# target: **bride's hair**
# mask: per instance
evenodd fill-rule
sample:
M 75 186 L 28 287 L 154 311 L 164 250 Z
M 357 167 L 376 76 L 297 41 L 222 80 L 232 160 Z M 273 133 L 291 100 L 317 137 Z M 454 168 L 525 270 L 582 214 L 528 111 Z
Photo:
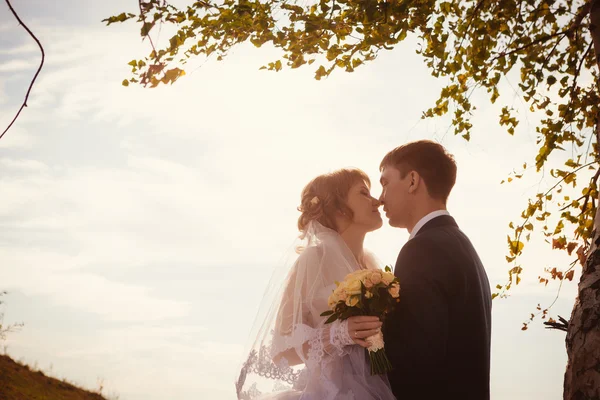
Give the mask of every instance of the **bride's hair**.
M 371 182 L 368 176 L 362 170 L 345 168 L 329 173 L 318 176 L 308 183 L 304 188 L 301 195 L 301 204 L 298 208 L 301 214 L 298 220 L 298 229 L 304 233 L 310 221 L 317 221 L 324 226 L 333 230 L 337 230 L 335 219 L 335 213 L 339 211 L 343 214 L 352 219 L 354 214 L 347 204 L 347 198 L 349 191 L 354 184 L 361 182 L 365 182 L 370 189 Z

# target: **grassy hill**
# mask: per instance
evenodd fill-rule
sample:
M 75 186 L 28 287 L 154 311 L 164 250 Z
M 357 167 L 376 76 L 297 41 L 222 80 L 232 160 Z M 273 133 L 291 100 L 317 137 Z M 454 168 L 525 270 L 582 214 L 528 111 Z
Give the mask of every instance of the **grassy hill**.
M 7 356 L 0 355 L 0 400 L 106 400 L 102 395 L 84 390 L 73 385 L 50 377 L 45 376 L 42 372 L 31 370 L 28 366 L 19 364 Z

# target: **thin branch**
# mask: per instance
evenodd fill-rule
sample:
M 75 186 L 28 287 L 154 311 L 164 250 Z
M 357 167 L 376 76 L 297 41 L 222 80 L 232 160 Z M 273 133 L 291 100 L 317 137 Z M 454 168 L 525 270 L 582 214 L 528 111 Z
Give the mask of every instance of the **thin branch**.
M 473 12 L 470 17 L 467 27 L 465 31 L 465 35 L 461 38 L 461 42 L 457 48 L 458 49 L 462 48 L 462 45 L 467 34 L 472 24 L 474 18 L 477 13 L 478 15 L 479 10 L 483 4 L 485 0 L 480 0 L 474 9 Z
M 554 46 L 545 59 L 540 70 L 544 71 L 546 68 L 547 64 L 549 61 L 552 55 L 556 49 L 557 47 L 562 41 L 564 37 L 565 36 L 561 36 L 556 42 Z
M 597 160 L 596 160 L 581 166 L 568 173 L 542 195 L 541 197 L 545 197 L 550 193 L 558 186 L 568 177 L 576 173 L 582 169 L 590 166 L 600 162 Z M 523 221 L 521 225 L 517 228 L 519 231 L 514 239 L 519 242 L 522 235 L 523 230 L 525 226 L 533 215 L 530 215 Z M 503 285 L 501 291 L 497 294 L 502 297 L 506 291 L 508 286 L 513 282 L 511 277 L 507 282 L 507 283 Z M 522 252 L 516 252 L 513 262 L 516 266 L 516 260 Z M 600 169 L 598 173 L 600 175 Z
M 588 0 L 585 4 L 581 6 L 572 22 L 567 29 L 563 30 L 563 31 L 541 37 L 537 39 L 532 42 L 519 47 L 508 52 L 501 52 L 498 56 L 494 57 L 491 61 L 495 61 L 499 58 L 507 56 L 518 52 L 526 49 L 530 47 L 558 36 L 569 36 L 579 28 L 580 28 L 583 20 L 590 12 L 592 6 L 593 0 Z M 563 39 L 561 38 L 558 43 Z
M 594 2 L 594 0 L 588 0 L 580 7 L 571 25 L 570 29 L 575 29 L 579 27 L 586 16 L 590 14 L 591 9 Z
M 600 163 L 600 160 L 595 160 L 593 161 L 588 163 L 580 166 L 572 171 L 568 173 L 560 180 L 545 193 L 544 196 L 548 194 L 553 190 L 560 184 L 568 177 L 571 175 L 575 174 L 582 169 L 590 166 L 597 163 Z
M 336 0 L 333 0 L 331 11 L 329 18 L 329 19 L 330 24 L 333 18 L 333 15 L 336 4 Z M 386 16 L 386 22 L 387 20 L 387 14 Z
M 44 50 L 40 42 L 30 29 L 24 24 L 15 11 L 12 6 L 9 0 L 6 0 L 7 5 L 21 26 L 25 27 L 24 28 L 36 42 L 40 49 L 42 54 L 42 58 L 39 66 L 37 71 L 34 76 L 31 82 L 27 92 L 23 103 L 14 118 L 8 126 L 2 133 L 0 136 L 0 140 L 11 127 L 17 119 L 24 108 L 27 107 L 27 103 L 30 93 L 35 82 L 41 70 L 44 63 L 45 55 Z
M 580 197 L 574 200 L 578 202 L 581 200 L 585 199 L 584 206 L 583 208 L 585 208 L 589 196 L 588 195 L 584 195 Z M 569 204 L 559 209 L 560 213 L 561 212 L 569 208 L 573 207 L 571 202 Z
M 155 55 L 157 54 L 154 44 L 150 35 L 150 31 L 151 29 L 152 28 L 148 29 L 145 35 L 149 40 L 150 43 Z M 144 0 L 139 0 L 138 3 L 139 3 L 140 15 L 144 20 L 145 22 L 146 16 L 146 11 L 144 10 L 142 5 L 143 1 Z M 154 25 L 154 21 L 152 24 Z
M 564 276 L 570 271 L 574 268 L 578 261 L 576 258 L 570 265 L 570 267 L 566 270 L 564 272 L 563 278 L 560 279 L 560 283 L 555 297 L 552 303 L 547 307 L 543 310 L 539 309 L 540 311 L 531 317 L 529 321 L 524 323 L 527 326 L 531 322 L 532 322 L 535 317 L 541 314 L 544 315 L 552 308 L 559 298 L 564 281 L 566 278 Z M 548 321 L 544 322 L 544 325 L 547 325 L 547 329 L 553 329 L 566 330 L 562 327 L 563 323 L 566 326 L 569 322 L 560 317 L 561 323 L 552 322 Z
M 542 42 L 544 42 L 553 38 L 561 35 L 566 36 L 572 32 L 573 28 L 567 28 L 569 29 L 552 34 L 543 36 L 529 43 L 512 50 L 508 52 L 502 52 L 492 59 L 491 61 L 494 61 L 502 57 L 505 57 L 518 52 L 526 49 Z
M 560 295 L 561 290 L 564 282 L 565 277 L 564 276 L 570 271 L 574 268 L 578 261 L 578 259 L 576 259 L 570 264 L 570 268 L 568 268 L 564 273 L 563 277 L 564 278 L 560 279 L 559 289 L 558 287 L 557 293 L 553 301 L 546 309 L 547 310 L 548 310 L 554 306 Z
M 592 48 L 593 44 L 593 42 L 591 42 L 588 47 L 580 61 L 573 78 L 573 82 L 571 88 L 571 98 L 573 98 L 575 93 L 576 88 L 579 75 L 583 64 L 584 64 L 585 60 L 588 56 L 589 53 Z
M 542 197 L 546 197 L 549 194 L 558 186 L 570 176 L 576 173 L 582 169 L 588 167 L 592 165 L 600 162 L 599 160 L 595 160 L 591 162 L 580 166 L 572 171 L 568 173 L 542 195 Z M 529 220 L 533 215 L 527 217 L 520 227 L 523 228 Z M 520 240 L 522 229 L 521 229 L 516 239 L 517 241 Z

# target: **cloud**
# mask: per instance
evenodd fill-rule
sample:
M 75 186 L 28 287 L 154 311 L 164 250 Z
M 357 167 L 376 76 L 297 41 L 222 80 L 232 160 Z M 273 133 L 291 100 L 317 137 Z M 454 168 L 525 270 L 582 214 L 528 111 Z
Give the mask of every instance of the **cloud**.
M 35 42 L 31 42 L 27 43 L 6 49 L 4 48 L 0 49 L 0 55 L 9 55 L 7 56 L 27 54 L 36 52 L 40 52 L 39 46 Z M 0 32 L 2 29 L 11 30 L 15 28 L 10 28 L 6 26 L 0 26 Z
M 143 287 L 115 282 L 94 274 L 70 271 L 60 272 L 56 271 L 56 264 L 54 270 L 47 268 L 43 262 L 52 261 L 53 257 L 45 258 L 30 259 L 32 263 L 27 267 L 2 250 L 4 261 L 13 268 L 18 268 L 23 272 L 19 274 L 11 273 L 2 273 L 3 286 L 9 290 L 18 290 L 28 296 L 41 296 L 48 297 L 56 304 L 95 314 L 109 321 L 152 321 L 182 317 L 187 314 L 188 306 L 181 302 L 158 298 Z M 54 260 L 66 261 L 54 255 Z
M 29 149 L 33 147 L 36 141 L 35 137 L 26 130 L 20 127 L 16 124 L 13 124 L 9 131 L 7 131 L 0 141 L 0 149 L 9 150 L 7 149 L 18 150 Z M 1 126 L 3 132 L 12 118 L 9 120 L 4 118 L 1 120 L 7 124 Z
M 46 171 L 48 168 L 48 166 L 41 162 L 35 160 L 19 159 L 4 158 L 0 158 L 0 168 L 5 168 L 9 169 L 13 171 Z
M 35 63 L 30 61 L 24 60 L 12 60 L 4 63 L 0 67 L 0 73 L 12 73 L 21 71 L 24 69 L 31 69 L 35 68 Z

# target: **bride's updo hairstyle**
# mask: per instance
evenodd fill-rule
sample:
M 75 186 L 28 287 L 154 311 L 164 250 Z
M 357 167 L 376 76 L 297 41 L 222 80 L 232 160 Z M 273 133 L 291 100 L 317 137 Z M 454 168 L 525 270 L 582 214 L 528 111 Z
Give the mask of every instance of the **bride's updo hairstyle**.
M 306 185 L 301 194 L 301 204 L 298 208 L 301 214 L 298 220 L 298 227 L 301 232 L 305 232 L 309 222 L 314 220 L 326 227 L 337 231 L 335 216 L 336 212 L 340 212 L 352 220 L 354 214 L 347 204 L 347 197 L 350 190 L 355 183 L 365 182 L 370 189 L 370 180 L 364 172 L 358 169 L 341 169 L 333 172 L 318 176 Z

